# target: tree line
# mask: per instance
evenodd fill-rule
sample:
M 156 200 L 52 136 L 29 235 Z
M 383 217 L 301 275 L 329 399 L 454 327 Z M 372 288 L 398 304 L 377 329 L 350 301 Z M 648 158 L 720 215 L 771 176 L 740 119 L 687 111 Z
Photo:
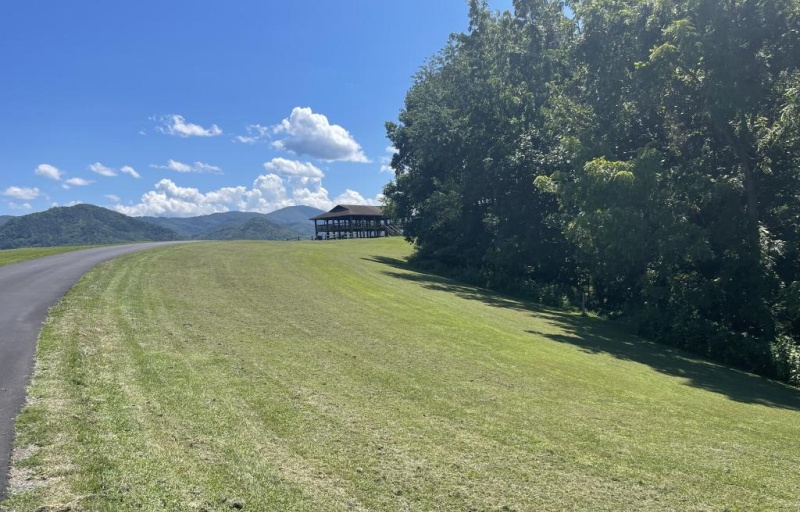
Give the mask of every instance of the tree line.
M 396 178 L 384 188 L 387 213 L 405 222 L 405 236 L 415 244 L 417 261 L 487 287 L 524 294 L 544 303 L 581 307 L 627 322 L 641 335 L 770 377 L 800 384 L 800 2 L 793 0 L 514 0 L 513 12 L 491 13 L 484 0 L 469 0 L 469 31 L 452 35 L 448 44 L 418 71 L 397 122 L 387 122 L 387 134 L 397 151 L 391 162 Z

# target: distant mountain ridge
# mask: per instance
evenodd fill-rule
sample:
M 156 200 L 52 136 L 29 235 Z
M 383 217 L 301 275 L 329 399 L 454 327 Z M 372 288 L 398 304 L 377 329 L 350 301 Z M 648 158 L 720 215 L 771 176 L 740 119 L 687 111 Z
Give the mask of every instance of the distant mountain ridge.
M 241 225 L 254 218 L 264 215 L 252 212 L 225 212 L 201 216 L 191 217 L 137 217 L 142 221 L 170 229 L 187 238 L 201 238 L 207 233 L 217 230 Z
M 46 211 L 20 216 L 0 216 L 0 249 L 73 245 L 87 245 L 147 241 L 161 241 L 185 239 L 229 240 L 238 239 L 263 240 L 283 240 L 297 238 L 311 238 L 314 233 L 313 223 L 309 219 L 324 211 L 308 206 L 292 206 L 266 214 L 251 212 L 227 212 L 187 218 L 147 217 L 130 217 L 108 209 L 88 204 L 81 204 L 70 207 L 57 207 Z
M 201 239 L 218 239 L 208 237 L 213 233 L 222 232 L 226 229 L 240 227 L 254 219 L 260 218 L 265 219 L 280 227 L 293 231 L 280 238 L 295 237 L 312 237 L 314 233 L 314 228 L 310 218 L 325 211 L 309 206 L 300 205 L 287 207 L 267 214 L 233 211 L 200 216 L 182 218 L 172 217 L 139 217 L 144 221 L 171 229 L 188 238 Z
M 211 240 L 283 240 L 299 238 L 298 233 L 290 229 L 280 226 L 264 217 L 254 217 L 242 224 L 233 226 L 224 227 L 202 235 L 204 239 Z
M 175 231 L 158 226 L 97 206 L 86 204 L 81 204 L 70 207 L 56 207 L 49 210 L 11 218 L 0 226 L 0 249 L 8 249 L 26 247 L 39 247 L 106 244 L 147 241 L 167 241 L 182 239 Z

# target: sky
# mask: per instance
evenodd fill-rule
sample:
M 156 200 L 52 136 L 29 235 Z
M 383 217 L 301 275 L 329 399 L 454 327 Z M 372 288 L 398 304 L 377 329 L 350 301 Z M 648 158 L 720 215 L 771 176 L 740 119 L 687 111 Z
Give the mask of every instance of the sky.
M 142 0 L 134 2 L 4 0 L 0 5 L 0 215 L 22 215 L 59 206 L 90 203 L 134 216 L 186 217 L 235 210 L 269 212 L 287 206 L 304 204 L 327 210 L 336 204 L 378 204 L 382 187 L 394 177 L 387 164 L 393 151 L 385 134 L 385 121 L 396 120 L 418 68 L 445 46 L 450 34 L 468 29 L 467 0 L 314 0 L 281 2 L 261 0 Z M 490 0 L 491 10 L 511 10 L 511 0 Z

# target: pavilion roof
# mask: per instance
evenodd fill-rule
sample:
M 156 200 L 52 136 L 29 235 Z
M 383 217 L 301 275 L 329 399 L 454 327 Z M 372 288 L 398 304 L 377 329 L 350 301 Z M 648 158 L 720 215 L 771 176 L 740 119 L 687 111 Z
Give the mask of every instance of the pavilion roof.
M 328 212 L 313 217 L 309 220 L 322 220 L 356 216 L 361 217 L 378 217 L 383 218 L 384 216 L 381 206 L 361 205 L 337 205 Z

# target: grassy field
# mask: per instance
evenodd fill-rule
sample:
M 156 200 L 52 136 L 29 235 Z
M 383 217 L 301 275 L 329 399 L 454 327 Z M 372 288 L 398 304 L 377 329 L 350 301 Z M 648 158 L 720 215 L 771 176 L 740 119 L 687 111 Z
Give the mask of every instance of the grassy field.
M 398 239 L 313 243 L 247 242 L 180 245 L 129 255 L 97 267 L 54 309 L 42 332 L 30 399 L 19 420 L 8 510 L 297 510 L 320 511 L 353 510 L 667 510 L 706 511 L 799 510 L 800 494 L 800 391 L 731 370 L 621 334 L 602 322 L 547 310 L 404 268 L 402 259 L 411 250 Z
M 69 246 L 67 247 L 54 247 L 30 248 L 0 250 L 0 266 L 16 263 L 39 258 L 51 255 L 56 254 L 89 248 L 90 246 Z

